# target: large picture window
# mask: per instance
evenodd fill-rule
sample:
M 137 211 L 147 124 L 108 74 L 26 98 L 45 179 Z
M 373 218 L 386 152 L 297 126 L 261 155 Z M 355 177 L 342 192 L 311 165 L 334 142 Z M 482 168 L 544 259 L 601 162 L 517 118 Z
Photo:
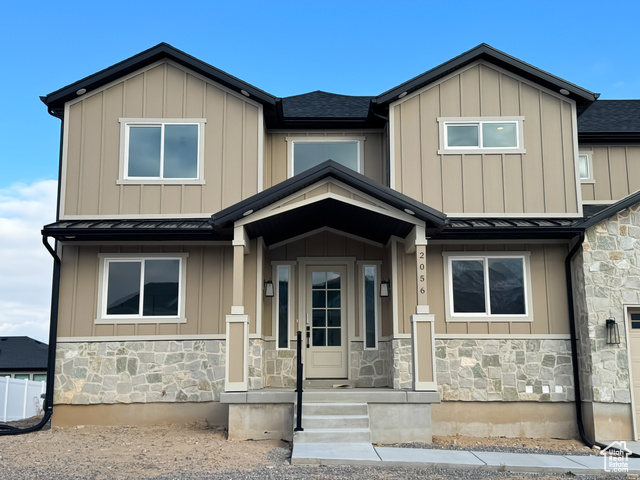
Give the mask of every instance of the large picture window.
M 202 163 L 201 158 L 202 152 L 203 120 L 159 121 L 121 119 L 122 125 L 122 137 L 124 141 L 122 148 L 122 157 L 121 180 L 141 183 L 173 183 L 196 182 L 202 180 Z
M 145 257 L 123 256 L 102 258 L 102 296 L 98 320 L 109 321 L 113 320 L 132 321 L 142 321 L 146 320 L 156 322 L 164 320 L 174 322 L 184 321 L 184 279 L 185 255 L 175 257 L 159 256 Z
M 448 320 L 468 321 L 473 320 L 487 320 L 493 318 L 504 320 L 530 320 L 531 314 L 528 254 L 491 254 L 487 255 L 461 254 L 447 254 L 445 256 L 445 273 L 448 286 L 447 305 Z
M 303 138 L 291 137 L 286 139 L 289 143 L 290 170 L 289 170 L 290 176 L 295 175 L 314 167 L 327 160 L 332 160 L 357 172 L 360 172 L 361 166 L 361 150 L 363 138 L 355 137 L 341 137 L 321 139 L 317 138 Z
M 524 153 L 522 137 L 523 133 L 522 123 L 524 117 L 498 117 L 458 118 L 442 117 L 438 119 L 440 130 L 440 148 L 439 153 L 443 154 L 448 153 Z

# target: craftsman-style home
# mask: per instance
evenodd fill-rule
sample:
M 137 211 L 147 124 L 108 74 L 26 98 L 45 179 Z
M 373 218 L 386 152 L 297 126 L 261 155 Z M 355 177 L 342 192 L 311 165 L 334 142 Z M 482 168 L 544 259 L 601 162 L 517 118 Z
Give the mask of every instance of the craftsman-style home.
M 430 441 L 432 434 L 575 437 L 582 429 L 591 440 L 636 438 L 640 395 L 640 337 L 640 101 L 603 101 L 591 92 L 483 44 L 375 97 L 357 97 L 321 92 L 277 98 L 164 43 L 41 98 L 51 114 L 63 121 L 58 221 L 43 228 L 44 239 L 55 239 L 59 275 L 54 283 L 56 348 L 54 424 L 142 423 L 203 418 L 228 427 L 230 438 L 292 437 L 297 372 L 300 364 L 304 388 L 302 421 L 307 439 L 325 439 L 328 410 L 349 417 L 348 408 L 358 405 L 357 421 L 343 437 L 375 442 Z M 296 332 L 302 332 L 299 358 Z

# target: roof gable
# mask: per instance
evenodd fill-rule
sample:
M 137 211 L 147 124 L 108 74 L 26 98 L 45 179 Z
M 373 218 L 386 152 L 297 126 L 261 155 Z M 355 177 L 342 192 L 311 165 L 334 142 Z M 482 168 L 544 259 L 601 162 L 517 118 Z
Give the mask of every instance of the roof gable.
M 597 99 L 598 95 L 535 67 L 483 43 L 476 47 L 422 74 L 381 94 L 372 101 L 379 105 L 386 105 L 430 84 L 437 81 L 461 68 L 479 60 L 484 60 L 555 92 L 562 90 L 568 92 L 567 97 L 575 100 L 580 110 L 585 108 Z

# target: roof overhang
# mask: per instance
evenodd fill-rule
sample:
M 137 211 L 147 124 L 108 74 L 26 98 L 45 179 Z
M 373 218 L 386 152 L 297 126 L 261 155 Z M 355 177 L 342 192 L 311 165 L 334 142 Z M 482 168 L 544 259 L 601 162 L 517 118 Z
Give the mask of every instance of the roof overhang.
M 44 236 L 51 237 L 63 242 L 104 241 L 206 241 L 229 240 L 216 234 L 207 217 L 203 219 L 164 219 L 106 220 L 63 220 L 44 226 L 42 232 Z
M 435 237 L 439 240 L 544 240 L 570 239 L 585 230 L 581 227 L 582 218 L 542 218 L 538 219 L 530 218 L 455 218 Z
M 324 227 L 328 227 L 385 244 L 392 235 L 404 237 L 416 226 L 424 227 L 426 236 L 430 236 L 441 230 L 447 222 L 445 215 L 396 191 L 378 184 L 358 173 L 329 160 L 213 215 L 210 222 L 221 235 L 229 235 L 235 226 L 243 226 L 250 238 L 262 236 L 268 245 Z
M 65 103 L 79 97 L 78 91 L 90 92 L 153 63 L 165 59 L 169 59 L 211 80 L 260 103 L 265 106 L 265 118 L 275 117 L 276 98 L 266 92 L 204 62 L 166 43 L 161 43 L 149 49 L 125 60 L 40 98 L 47 106 L 52 115 L 61 117 Z
M 373 100 L 376 104 L 386 106 L 393 101 L 398 100 L 400 95 L 404 96 L 435 82 L 459 69 L 479 60 L 484 60 L 544 87 L 556 92 L 566 91 L 566 97 L 575 101 L 580 112 L 589 106 L 597 99 L 598 95 L 513 57 L 486 44 L 482 44 L 474 48 L 380 95 Z

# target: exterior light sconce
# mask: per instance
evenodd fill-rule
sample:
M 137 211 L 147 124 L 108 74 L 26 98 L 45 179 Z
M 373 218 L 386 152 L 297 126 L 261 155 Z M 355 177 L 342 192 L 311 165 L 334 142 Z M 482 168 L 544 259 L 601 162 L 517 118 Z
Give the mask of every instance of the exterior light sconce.
M 615 345 L 620 344 L 620 336 L 617 323 L 614 318 L 606 319 L 607 343 L 609 345 Z
M 274 286 L 272 280 L 267 280 L 269 281 L 265 281 L 264 286 L 265 297 L 269 298 L 274 297 Z
M 380 285 L 380 297 L 388 297 L 389 295 L 389 287 L 390 283 L 388 279 L 387 281 L 382 281 Z

